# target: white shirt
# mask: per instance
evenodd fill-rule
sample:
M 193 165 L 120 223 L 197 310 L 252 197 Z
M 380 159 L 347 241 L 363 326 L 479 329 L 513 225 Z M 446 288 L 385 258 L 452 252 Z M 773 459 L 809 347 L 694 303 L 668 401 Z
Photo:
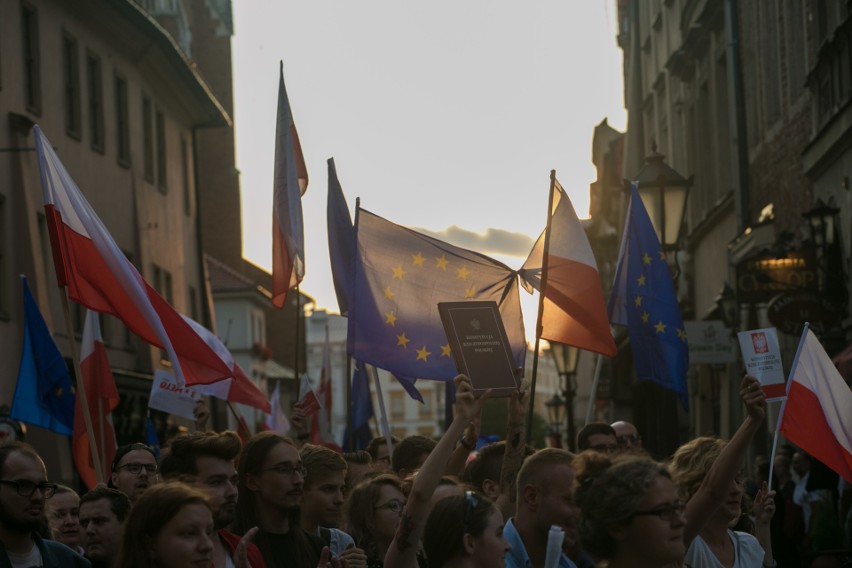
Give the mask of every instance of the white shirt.
M 755 537 L 747 533 L 728 530 L 728 535 L 734 545 L 735 557 L 733 568 L 762 568 L 765 553 Z M 696 536 L 690 545 L 683 562 L 694 568 L 724 568 L 723 564 L 718 560 L 709 547 L 700 536 Z
M 38 547 L 34 544 L 28 553 L 15 553 L 7 550 L 6 553 L 13 568 L 41 568 L 43 564 L 41 553 Z

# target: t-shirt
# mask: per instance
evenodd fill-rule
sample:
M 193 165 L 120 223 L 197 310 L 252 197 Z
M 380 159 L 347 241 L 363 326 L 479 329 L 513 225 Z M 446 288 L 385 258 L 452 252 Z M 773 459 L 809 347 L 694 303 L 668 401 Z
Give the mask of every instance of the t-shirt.
M 29 552 L 23 553 L 16 553 L 9 551 L 5 551 L 13 568 L 40 568 L 43 566 L 43 562 L 41 552 L 37 546 L 33 545 Z
M 348 534 L 338 529 L 334 528 L 318 527 L 317 534 L 328 546 L 332 555 L 337 556 L 341 554 L 344 550 L 350 546 L 354 546 L 354 539 Z
M 300 566 L 299 561 L 300 556 L 293 530 L 292 530 L 284 534 L 278 534 L 262 531 L 258 536 L 267 541 L 269 545 L 269 555 L 264 554 L 264 558 L 268 568 L 288 568 Z M 306 536 L 317 560 L 319 557 L 324 543 L 319 537 L 302 531 L 302 535 Z M 311 566 L 304 568 L 312 568 L 317 564 L 314 561 Z M 258 542 L 257 536 L 254 542 Z
M 765 553 L 755 537 L 747 533 L 728 530 L 728 535 L 734 545 L 735 557 L 733 568 L 762 568 Z M 709 547 L 699 535 L 690 544 L 683 562 L 694 568 L 724 568 L 723 564 L 718 560 Z

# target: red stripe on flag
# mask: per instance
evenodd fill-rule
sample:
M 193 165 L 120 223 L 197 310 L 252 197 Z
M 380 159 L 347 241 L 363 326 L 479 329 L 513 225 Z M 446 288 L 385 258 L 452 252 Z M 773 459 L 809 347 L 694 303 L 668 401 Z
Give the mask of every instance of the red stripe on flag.
M 273 215 L 273 267 L 272 271 L 273 283 L 273 288 L 272 303 L 277 308 L 282 308 L 285 303 L 288 291 L 298 284 L 298 279 L 294 269 L 293 263 L 290 257 L 285 237 L 278 222 L 277 216 Z
M 800 383 L 793 381 L 788 396 L 780 431 L 792 442 L 832 469 L 852 484 L 852 453 L 841 445 L 826 420 L 819 399 L 816 394 Z
M 767 399 L 782 398 L 786 396 L 786 385 L 783 383 L 779 383 L 775 384 L 763 385 L 762 389 Z

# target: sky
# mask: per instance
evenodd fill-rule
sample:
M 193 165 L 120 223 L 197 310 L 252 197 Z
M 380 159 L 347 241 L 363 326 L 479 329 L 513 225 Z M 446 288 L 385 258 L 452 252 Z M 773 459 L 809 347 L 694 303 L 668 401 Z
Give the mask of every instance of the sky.
M 553 168 L 581 218 L 588 217 L 589 185 L 596 178 L 591 159 L 592 130 L 606 117 L 613 128 L 624 131 L 622 55 L 616 41 L 617 30 L 615 0 L 538 0 L 526 2 L 503 0 L 433 0 L 419 3 L 394 0 L 242 0 L 233 3 L 235 33 L 233 41 L 237 165 L 241 172 L 244 257 L 267 269 L 271 267 L 271 217 L 275 119 L 280 60 L 311 183 L 303 199 L 307 272 L 300 289 L 316 299 L 316 307 L 338 312 L 328 257 L 326 226 L 327 159 L 333 157 L 351 211 L 360 196 L 361 207 L 392 221 L 494 257 L 518 269 L 545 225 L 550 172 Z M 528 337 L 535 324 L 535 300 L 521 292 Z

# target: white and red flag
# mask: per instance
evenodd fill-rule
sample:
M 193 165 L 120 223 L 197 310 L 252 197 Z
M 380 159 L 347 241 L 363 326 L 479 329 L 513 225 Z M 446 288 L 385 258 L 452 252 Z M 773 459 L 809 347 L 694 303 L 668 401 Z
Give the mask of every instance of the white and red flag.
M 311 444 L 327 446 L 338 451 L 342 451 L 334 440 L 331 430 L 332 402 L 331 366 L 330 361 L 330 348 L 328 328 L 325 329 L 326 333 L 319 389 L 320 408 L 314 414 L 311 421 L 310 440 Z
M 72 299 L 94 311 L 111 314 L 118 318 L 134 333 L 145 341 L 166 351 L 174 369 L 179 384 L 206 384 L 230 377 L 233 373 L 213 351 L 183 319 L 141 276 L 114 241 L 61 162 L 37 124 L 34 131 L 45 204 L 45 209 L 58 284 L 67 288 Z
M 266 418 L 265 423 L 268 430 L 284 435 L 287 435 L 291 428 L 291 423 L 284 412 L 281 404 L 280 385 L 281 381 L 276 381 L 276 385 L 271 398 L 271 409 Z
M 272 275 L 273 281 L 272 302 L 275 307 L 283 307 L 288 291 L 298 285 L 304 277 L 305 265 L 302 203 L 301 198 L 308 186 L 308 175 L 298 136 L 291 111 L 283 77 L 283 62 L 281 63 L 278 101 L 275 152 L 273 211 L 273 244 Z
M 852 392 L 814 334 L 806 326 L 799 348 L 788 385 L 787 399 L 782 412 L 780 431 L 792 442 L 836 472 L 848 482 L 852 483 Z
M 306 417 L 311 416 L 319 410 L 321 406 L 320 400 L 313 388 L 306 372 L 301 376 L 299 395 L 299 399 L 294 406 L 294 408 L 301 411 Z
M 617 351 L 610 328 L 597 265 L 587 237 L 570 200 L 557 180 L 553 176 L 551 188 L 551 217 L 549 225 L 549 236 L 547 230 L 540 236 L 521 270 L 522 276 L 543 294 L 543 305 L 541 319 L 541 338 L 614 357 Z M 546 254 L 546 266 L 541 260 Z
M 94 488 L 98 479 L 94 463 L 89 436 L 93 437 L 98 450 L 101 467 L 106 468 L 112 461 L 117 448 L 114 428 L 111 414 L 119 404 L 120 399 L 110 367 L 102 337 L 97 313 L 87 309 L 81 345 L 80 367 L 91 418 L 92 431 L 88 432 L 83 414 L 81 399 L 82 391 L 78 390 L 77 398 L 75 403 L 74 428 L 72 442 L 72 453 L 76 467 L 81 478 L 88 488 Z

